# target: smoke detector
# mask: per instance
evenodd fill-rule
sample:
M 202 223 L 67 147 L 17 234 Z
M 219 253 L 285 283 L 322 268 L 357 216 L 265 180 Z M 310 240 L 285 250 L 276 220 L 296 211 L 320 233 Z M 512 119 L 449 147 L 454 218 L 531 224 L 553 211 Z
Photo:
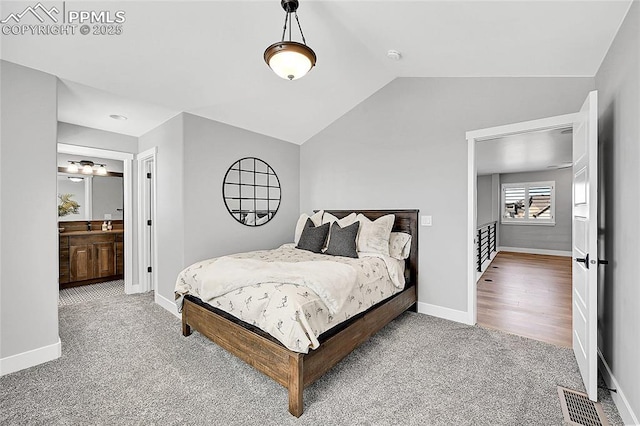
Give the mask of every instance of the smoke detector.
M 396 50 L 389 50 L 387 53 L 387 57 L 390 59 L 397 61 L 399 61 L 400 60 L 402 56 L 400 52 Z

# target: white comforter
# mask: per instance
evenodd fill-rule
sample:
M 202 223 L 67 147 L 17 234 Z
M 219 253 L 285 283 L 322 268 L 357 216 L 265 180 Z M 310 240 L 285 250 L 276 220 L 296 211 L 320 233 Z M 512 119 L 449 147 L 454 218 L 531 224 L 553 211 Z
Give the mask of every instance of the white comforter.
M 405 263 L 385 256 L 370 256 L 354 259 L 317 254 L 297 249 L 291 244 L 286 244 L 277 249 L 245 253 L 199 262 L 185 269 L 178 277 L 175 291 L 181 305 L 181 298 L 186 294 L 192 294 L 205 302 L 265 331 L 277 339 L 291 350 L 304 353 L 319 346 L 318 336 L 329 329 L 398 292 L 404 287 L 403 270 Z M 238 266 L 249 271 L 249 275 L 230 285 L 227 280 L 239 273 Z M 303 270 L 312 264 L 311 269 L 319 273 L 313 278 Z M 259 270 L 268 271 L 269 277 L 259 277 Z M 354 285 L 348 285 L 352 271 L 355 275 Z M 288 268 L 296 273 L 282 271 Z M 322 279 L 332 282 L 322 284 Z M 283 277 L 285 281 L 274 281 Z M 330 272 L 324 269 L 335 269 Z
M 226 256 L 212 260 L 201 262 L 192 268 L 200 269 L 197 291 L 202 300 L 208 301 L 232 291 L 258 284 L 274 283 L 279 284 L 291 284 L 307 287 L 318 295 L 332 314 L 338 312 L 343 306 L 356 284 L 357 272 L 352 266 L 333 261 L 275 262 L 251 259 L 240 259 Z

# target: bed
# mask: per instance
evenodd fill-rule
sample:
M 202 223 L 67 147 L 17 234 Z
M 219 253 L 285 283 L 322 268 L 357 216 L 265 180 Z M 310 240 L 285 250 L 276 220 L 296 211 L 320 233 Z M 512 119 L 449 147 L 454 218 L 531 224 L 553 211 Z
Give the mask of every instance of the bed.
M 314 382 L 370 337 L 406 310 L 416 311 L 418 267 L 418 210 L 367 210 L 354 212 L 360 213 L 372 220 L 391 214 L 395 215 L 392 231 L 411 234 L 410 248 L 404 271 L 404 288 L 321 333 L 308 351 L 288 347 L 256 324 L 252 324 L 220 308 L 204 302 L 193 294 L 185 294 L 182 303 L 182 334 L 187 337 L 195 330 L 288 389 L 289 412 L 298 418 L 303 412 L 303 389 Z M 355 211 L 349 210 L 328 210 L 328 212 L 340 220 Z

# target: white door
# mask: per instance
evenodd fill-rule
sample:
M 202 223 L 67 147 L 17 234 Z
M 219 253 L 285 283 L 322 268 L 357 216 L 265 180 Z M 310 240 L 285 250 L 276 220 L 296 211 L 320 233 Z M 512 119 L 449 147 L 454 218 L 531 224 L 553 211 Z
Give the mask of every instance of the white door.
M 581 109 L 577 120 L 574 124 L 573 141 L 573 220 L 572 231 L 574 260 L 572 278 L 573 328 L 573 348 L 589 398 L 593 401 L 597 401 L 597 278 L 598 260 L 597 237 L 597 184 L 598 180 L 597 169 L 597 91 L 592 91 L 588 96 Z
M 153 169 L 154 161 L 152 157 L 144 161 L 146 178 L 145 182 L 144 207 L 144 212 L 147 224 L 145 228 L 145 236 L 144 240 L 145 248 L 145 258 L 147 269 L 145 287 L 146 291 L 150 291 L 155 290 L 155 283 L 154 283 L 152 270 L 155 266 L 153 260 L 154 259 L 153 228 L 155 225 L 152 220 L 153 216 L 153 180 L 156 176 L 153 176 Z

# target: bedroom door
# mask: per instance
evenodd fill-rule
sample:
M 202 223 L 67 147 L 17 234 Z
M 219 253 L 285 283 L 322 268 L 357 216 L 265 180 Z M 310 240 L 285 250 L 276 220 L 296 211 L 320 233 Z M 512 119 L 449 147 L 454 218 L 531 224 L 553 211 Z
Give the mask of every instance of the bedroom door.
M 572 222 L 573 256 L 574 260 L 572 276 L 573 332 L 573 349 L 589 397 L 593 402 L 597 400 L 597 288 L 598 267 L 597 202 L 598 187 L 597 152 L 597 91 L 592 91 L 588 96 L 580 111 L 574 124 L 573 141 L 573 195 Z

